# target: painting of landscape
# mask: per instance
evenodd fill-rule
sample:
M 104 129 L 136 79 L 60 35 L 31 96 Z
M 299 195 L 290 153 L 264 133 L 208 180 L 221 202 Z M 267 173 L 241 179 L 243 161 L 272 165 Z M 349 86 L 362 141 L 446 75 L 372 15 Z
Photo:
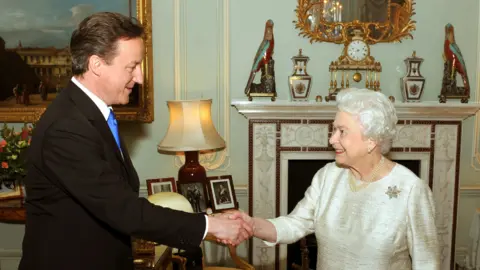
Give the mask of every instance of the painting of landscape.
M 87 16 L 97 11 L 110 11 L 117 12 L 136 17 L 136 0 L 50 0 L 20 1 L 0 0 L 0 61 L 0 107 L 28 107 L 47 106 L 68 82 L 71 77 L 71 61 L 68 46 L 71 34 L 76 25 Z M 138 98 L 132 93 L 132 102 L 137 102 Z

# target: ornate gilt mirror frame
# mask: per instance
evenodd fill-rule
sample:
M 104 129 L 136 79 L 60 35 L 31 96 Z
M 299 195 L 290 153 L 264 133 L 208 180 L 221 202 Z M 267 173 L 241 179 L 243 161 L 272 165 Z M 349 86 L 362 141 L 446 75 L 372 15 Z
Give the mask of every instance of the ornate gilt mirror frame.
M 386 19 L 383 21 L 364 21 L 356 20 L 345 22 L 338 18 L 327 21 L 324 14 L 328 7 L 324 6 L 333 0 L 298 0 L 298 4 L 296 10 L 297 21 L 294 21 L 296 29 L 299 29 L 299 35 L 305 37 L 309 38 L 311 43 L 316 42 L 327 42 L 341 44 L 347 43 L 352 34 L 353 30 L 358 29 L 362 30 L 366 42 L 370 44 L 394 42 L 400 42 L 405 38 L 413 38 L 411 32 L 415 30 L 415 21 L 411 19 L 414 14 L 414 0 L 382 0 L 386 5 Z M 379 0 L 365 0 L 365 2 L 379 2 Z M 346 1 L 334 1 L 342 3 Z M 349 0 L 353 2 L 359 0 Z
M 131 95 L 138 94 L 132 99 L 136 101 L 132 105 L 116 106 L 115 109 L 116 115 L 119 120 L 144 122 L 148 123 L 154 121 L 153 88 L 153 73 L 152 18 L 151 9 L 152 11 L 152 0 L 136 0 L 136 9 L 137 19 L 142 23 L 145 28 L 145 57 L 142 63 L 142 69 L 144 76 L 144 84 L 138 87 L 138 92 L 134 91 Z M 49 97 L 47 101 L 31 105 L 15 104 L 15 101 L 11 102 L 16 97 L 12 96 L 10 102 L 0 101 L 0 122 L 13 122 L 32 123 L 37 121 L 49 105 Z M 127 1 L 133 5 L 132 0 Z M 5 89 L 0 89 L 1 92 Z

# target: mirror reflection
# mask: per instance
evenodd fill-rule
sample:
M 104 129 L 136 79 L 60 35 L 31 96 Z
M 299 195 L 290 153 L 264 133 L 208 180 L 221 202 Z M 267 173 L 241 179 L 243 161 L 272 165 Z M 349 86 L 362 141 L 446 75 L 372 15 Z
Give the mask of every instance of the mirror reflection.
M 297 16 L 299 20 L 297 27 L 302 29 L 308 36 L 312 35 L 315 40 L 341 43 L 345 39 L 344 34 L 351 34 L 349 28 L 354 25 L 362 28 L 367 34 L 367 39 L 374 43 L 384 41 L 397 40 L 404 36 L 411 36 L 408 32 L 414 29 L 414 22 L 410 18 L 413 13 L 413 0 L 299 0 L 299 9 L 297 9 Z M 346 33 L 344 33 L 346 27 Z
M 383 23 L 389 20 L 390 14 L 394 15 L 399 12 L 405 1 L 403 0 L 311 0 L 312 6 L 309 13 L 309 19 L 312 25 L 317 25 L 321 22 L 337 23 L 338 22 L 351 22 L 355 20 L 362 22 L 372 22 Z

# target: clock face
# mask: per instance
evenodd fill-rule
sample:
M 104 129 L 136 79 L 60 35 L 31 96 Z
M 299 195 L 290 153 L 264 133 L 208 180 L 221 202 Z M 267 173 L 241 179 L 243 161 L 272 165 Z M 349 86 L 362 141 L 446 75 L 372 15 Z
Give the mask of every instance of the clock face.
M 360 40 L 354 40 L 348 45 L 347 50 L 347 54 L 352 60 L 357 61 L 361 61 L 365 59 L 368 56 L 369 50 L 368 46 L 364 41 Z

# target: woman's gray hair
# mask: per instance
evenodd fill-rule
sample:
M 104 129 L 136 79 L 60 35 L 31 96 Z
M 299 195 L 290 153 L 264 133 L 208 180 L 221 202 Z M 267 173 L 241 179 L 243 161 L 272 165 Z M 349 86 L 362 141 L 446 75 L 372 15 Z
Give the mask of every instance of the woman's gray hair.
M 389 152 L 393 141 L 396 135 L 396 125 L 398 120 L 395 108 L 390 100 L 383 94 L 374 90 L 350 88 L 340 91 L 336 96 L 338 110 L 352 114 L 355 117 L 357 117 L 363 130 L 363 135 L 367 138 L 374 140 L 381 148 L 382 155 Z

